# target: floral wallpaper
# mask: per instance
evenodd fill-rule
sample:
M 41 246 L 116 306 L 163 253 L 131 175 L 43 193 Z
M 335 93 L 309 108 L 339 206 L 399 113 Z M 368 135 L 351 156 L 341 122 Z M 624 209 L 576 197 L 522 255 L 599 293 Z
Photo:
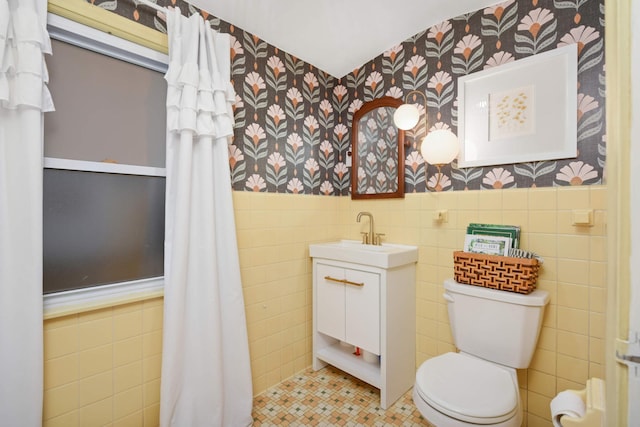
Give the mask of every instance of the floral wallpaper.
M 578 158 L 482 167 L 458 168 L 456 163 L 443 167 L 438 191 L 451 190 L 554 186 L 594 184 L 602 183 L 605 172 L 605 134 L 604 39 L 604 3 L 600 0 L 510 0 L 487 8 L 448 20 L 433 26 L 385 52 L 346 77 L 346 86 L 355 99 L 365 101 L 384 95 L 402 98 L 413 89 L 426 95 L 428 125 L 431 129 L 446 128 L 457 134 L 457 79 L 467 74 L 493 67 L 569 44 L 578 43 L 577 132 Z M 405 158 L 405 192 L 427 192 L 425 181 L 428 173 L 430 188 L 438 181 L 436 166 L 425 164 L 416 145 L 425 135 L 424 120 L 416 128 Z M 410 95 L 409 100 L 419 104 L 424 115 L 424 100 L 422 96 Z
M 437 191 L 601 184 L 605 176 L 604 0 L 509 0 L 499 4 L 438 23 L 385 52 L 341 79 L 337 79 L 247 32 L 201 11 L 216 30 L 229 33 L 232 38 L 231 63 L 232 82 L 237 93 L 235 139 L 229 150 L 230 171 L 234 190 L 245 191 L 338 195 L 348 195 L 350 190 L 350 165 L 347 154 L 350 150 L 352 116 L 363 103 L 384 96 L 391 96 L 402 99 L 412 90 L 425 94 L 429 128 L 448 128 L 457 134 L 457 77 L 574 43 L 578 43 L 577 132 L 578 154 L 577 158 L 460 169 L 455 162 L 444 167 Z M 435 186 L 437 169 L 422 160 L 417 144 L 427 131 L 422 120 L 415 129 L 406 133 L 410 143 L 405 152 L 405 192 L 426 192 L 427 173 L 430 186 Z M 134 0 L 92 0 L 94 4 L 166 33 L 165 21 L 152 10 Z M 158 5 L 179 7 L 185 15 L 200 12 L 182 0 L 157 0 Z M 418 104 L 424 115 L 424 97 L 411 93 L 409 100 Z

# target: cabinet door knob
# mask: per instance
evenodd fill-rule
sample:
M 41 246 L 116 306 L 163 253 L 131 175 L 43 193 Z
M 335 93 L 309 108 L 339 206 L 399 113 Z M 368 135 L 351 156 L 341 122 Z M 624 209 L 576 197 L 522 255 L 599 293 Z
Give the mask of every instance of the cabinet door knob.
M 324 279 L 328 281 L 331 281 L 345 284 L 354 286 L 358 286 L 360 287 L 364 286 L 364 283 L 354 282 L 344 279 L 340 279 L 334 278 L 330 276 L 325 276 Z

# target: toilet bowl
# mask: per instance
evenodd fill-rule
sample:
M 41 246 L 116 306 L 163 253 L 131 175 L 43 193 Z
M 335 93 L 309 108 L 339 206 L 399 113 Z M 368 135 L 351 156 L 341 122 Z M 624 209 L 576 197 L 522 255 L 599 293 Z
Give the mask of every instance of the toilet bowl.
M 418 368 L 413 393 L 414 403 L 424 418 L 437 427 L 487 426 L 506 427 L 520 427 L 523 415 L 516 370 L 528 367 L 534 352 L 541 326 L 544 308 L 548 301 L 548 292 L 539 290 L 525 295 L 461 284 L 450 279 L 445 282 L 445 294 L 454 341 L 460 353 L 451 352 L 427 360 Z
M 522 422 L 522 414 L 516 370 L 499 366 L 463 353 L 447 353 L 424 362 L 418 370 L 413 391 L 413 400 L 422 416 L 437 427 L 450 427 L 482 425 L 508 427 L 519 427 Z

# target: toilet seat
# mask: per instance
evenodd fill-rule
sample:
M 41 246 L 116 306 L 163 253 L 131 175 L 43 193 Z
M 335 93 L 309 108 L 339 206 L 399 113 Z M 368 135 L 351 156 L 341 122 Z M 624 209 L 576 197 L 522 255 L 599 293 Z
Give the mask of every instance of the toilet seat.
M 449 417 L 466 422 L 485 425 L 490 424 L 498 424 L 510 419 L 517 414 L 519 407 L 519 396 L 517 378 L 514 370 L 462 353 L 448 353 L 431 359 L 423 363 L 417 371 L 415 387 L 416 394 L 430 406 Z

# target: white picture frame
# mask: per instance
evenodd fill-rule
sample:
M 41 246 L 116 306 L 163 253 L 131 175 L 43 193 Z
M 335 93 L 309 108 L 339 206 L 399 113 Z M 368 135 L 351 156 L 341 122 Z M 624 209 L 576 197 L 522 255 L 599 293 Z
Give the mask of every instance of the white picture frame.
M 460 152 L 458 160 L 458 168 L 486 166 L 567 158 L 575 158 L 577 154 L 577 44 L 573 44 L 464 76 L 458 78 L 458 105 Z

